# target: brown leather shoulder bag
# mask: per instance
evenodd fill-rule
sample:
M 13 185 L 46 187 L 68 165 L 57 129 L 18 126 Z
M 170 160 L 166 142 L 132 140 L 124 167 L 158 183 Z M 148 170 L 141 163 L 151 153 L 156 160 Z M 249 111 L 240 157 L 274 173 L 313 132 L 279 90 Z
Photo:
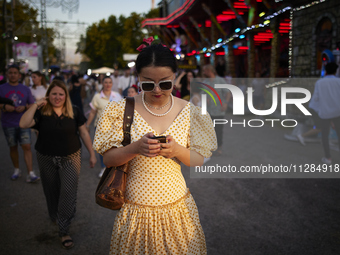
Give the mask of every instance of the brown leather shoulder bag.
M 101 178 L 97 187 L 95 196 L 97 204 L 103 207 L 114 210 L 119 210 L 122 206 L 124 204 L 128 166 L 128 162 L 120 166 L 107 168 L 106 168 Z M 124 137 L 122 145 L 125 146 L 131 143 L 130 129 L 133 121 L 134 111 L 134 97 L 127 97 L 126 101 L 123 124 L 123 131 Z

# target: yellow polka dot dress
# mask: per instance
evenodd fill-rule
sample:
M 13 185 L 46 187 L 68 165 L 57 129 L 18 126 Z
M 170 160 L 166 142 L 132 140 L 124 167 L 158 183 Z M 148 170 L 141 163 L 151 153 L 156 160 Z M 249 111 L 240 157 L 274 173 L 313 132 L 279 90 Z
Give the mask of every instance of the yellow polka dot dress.
M 204 234 L 199 220 L 198 211 L 194 200 L 187 187 L 181 171 L 180 163 L 176 158 L 170 159 L 159 156 L 150 158 L 139 154 L 129 162 L 129 168 L 126 191 L 126 201 L 116 217 L 113 229 L 110 248 L 110 254 L 138 254 L 142 255 L 149 254 L 206 254 L 206 247 Z M 200 108 L 188 103 L 179 114 L 169 128 L 162 134 L 156 133 L 135 109 L 134 114 L 134 120 L 131 126 L 131 143 L 138 141 L 147 133 L 152 132 L 156 135 L 171 135 L 177 143 L 199 153 L 205 157 L 211 157 L 211 151 L 217 148 L 216 136 L 211 119 L 209 115 L 201 115 Z M 122 147 L 123 135 L 123 119 L 126 99 L 117 102 L 112 102 L 107 105 L 99 121 L 94 141 L 94 149 L 102 154 L 113 147 Z

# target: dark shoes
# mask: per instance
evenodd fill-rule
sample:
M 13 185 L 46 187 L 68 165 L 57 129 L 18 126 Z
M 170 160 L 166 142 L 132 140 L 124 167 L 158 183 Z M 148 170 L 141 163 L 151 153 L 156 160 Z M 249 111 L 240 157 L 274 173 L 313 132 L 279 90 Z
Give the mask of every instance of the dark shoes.
M 64 241 L 63 240 L 61 244 L 64 249 L 71 249 L 74 245 L 74 243 L 71 237 L 66 238 Z

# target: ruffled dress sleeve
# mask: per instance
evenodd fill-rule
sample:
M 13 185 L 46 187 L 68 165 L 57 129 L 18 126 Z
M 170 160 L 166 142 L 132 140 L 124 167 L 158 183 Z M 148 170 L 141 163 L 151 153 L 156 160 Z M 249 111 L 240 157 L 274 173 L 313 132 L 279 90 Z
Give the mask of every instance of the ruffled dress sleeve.
M 114 103 L 114 101 L 107 104 L 97 124 L 95 136 L 93 144 L 93 149 L 97 151 L 98 153 L 103 154 L 110 149 L 114 147 L 123 147 L 122 143 L 123 139 L 123 120 L 126 100 L 124 99 Z
M 189 149 L 195 151 L 206 158 L 211 157 L 213 151 L 217 150 L 217 140 L 215 131 L 212 120 L 209 114 L 203 115 L 201 113 L 201 108 L 191 104 L 190 111 L 190 130 L 188 140 L 188 145 L 187 145 Z

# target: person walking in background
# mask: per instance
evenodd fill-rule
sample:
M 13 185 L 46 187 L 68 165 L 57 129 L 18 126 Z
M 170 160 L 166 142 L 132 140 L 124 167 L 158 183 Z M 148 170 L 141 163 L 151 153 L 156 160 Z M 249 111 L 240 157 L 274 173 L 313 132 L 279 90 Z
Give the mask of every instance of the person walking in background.
M 190 71 L 183 71 L 177 78 L 175 82 L 175 87 L 180 91 L 179 95 L 176 91 L 176 96 L 181 96 L 179 97 L 187 101 L 191 100 L 190 99 L 190 81 L 196 77 L 193 71 L 189 70 Z
M 80 92 L 83 106 L 85 103 L 85 101 L 87 97 L 86 89 L 87 91 L 87 83 L 85 79 L 84 80 L 84 75 L 79 75 L 78 78 L 78 80 L 80 84 L 81 88 L 81 92 Z
M 29 69 L 24 78 L 23 84 L 28 87 L 31 88 L 33 85 L 34 84 L 31 76 L 32 75 L 32 71 L 33 70 Z
M 7 75 L 9 82 L 0 86 L 0 97 L 6 98 L 12 100 L 15 106 L 8 104 L 0 104 L 2 112 L 1 115 L 1 123 L 10 151 L 10 155 L 14 168 L 14 172 L 11 177 L 12 180 L 17 180 L 21 175 L 21 171 L 19 167 L 19 159 L 18 142 L 21 146 L 24 153 L 24 158 L 28 174 L 26 180 L 28 182 L 35 182 L 40 179 L 33 171 L 31 144 L 31 128 L 19 128 L 19 122 L 21 117 L 24 113 L 26 109 L 34 103 L 34 99 L 29 88 L 24 85 L 19 83 L 20 74 L 19 71 L 19 67 L 13 65 L 8 68 Z
M 200 90 L 198 86 L 196 85 L 198 84 L 195 84 L 191 86 L 190 90 L 191 92 L 190 103 L 194 104 L 193 105 L 201 107 L 202 106 Z
M 305 132 L 300 134 L 297 134 L 296 136 L 301 145 L 306 146 L 306 143 L 305 138 L 316 136 L 321 132 L 321 120 L 317 113 L 313 109 L 309 108 L 311 109 L 307 109 L 312 113 L 313 125 L 314 123 L 313 128 L 312 128 Z
M 98 78 L 95 82 L 95 89 L 97 93 L 100 93 L 102 91 L 103 87 L 103 78 L 106 76 L 103 74 L 99 74 Z
M 92 95 L 96 93 L 96 76 L 93 74 L 92 73 L 89 77 L 87 82 L 89 86 L 90 90 L 90 95 Z
M 131 75 L 131 71 L 129 67 L 126 67 L 124 70 L 124 75 L 119 77 L 119 82 L 118 86 L 119 92 L 123 97 L 126 97 L 127 95 L 127 89 L 133 85 L 134 83 L 135 85 L 135 79 L 133 75 Z
M 119 84 L 119 72 L 116 68 L 116 70 L 113 71 L 115 72 L 111 75 L 112 81 L 112 91 L 117 92 L 119 92 L 118 86 Z
M 136 85 L 132 85 L 129 89 L 128 87 L 128 95 L 126 96 L 130 97 L 133 97 L 137 95 L 138 95 L 138 87 Z
M 81 164 L 81 143 L 79 138 L 80 136 L 90 155 L 90 167 L 94 167 L 96 160 L 90 137 L 85 125 L 86 119 L 76 106 L 72 106 L 66 86 L 62 81 L 57 80 L 53 80 L 47 91 L 46 96 L 35 103 L 22 117 L 20 121 L 20 127 L 25 128 L 33 127 L 39 131 L 39 135 L 35 146 L 41 177 L 44 192 L 46 199 L 50 219 L 59 226 L 59 236 L 61 240 L 63 248 L 68 249 L 74 246 L 73 241 L 69 234 L 70 225 L 76 211 L 77 190 Z
M 248 89 L 247 82 L 247 78 L 240 78 L 236 80 L 237 82 L 237 84 L 236 84 L 239 89 L 241 89 L 242 92 L 246 99 L 247 95 L 247 87 Z M 244 100 L 247 102 L 247 99 Z
M 186 73 L 185 71 L 182 71 L 177 77 L 175 80 L 174 88 L 173 92 L 174 90 L 174 96 L 179 97 L 177 98 L 181 98 L 182 84 L 184 80 L 184 75 L 185 77 Z M 187 94 L 188 91 L 187 90 L 184 92 L 183 93 Z
M 77 106 L 82 114 L 84 114 L 82 99 L 82 95 L 81 90 L 82 92 L 82 87 L 80 83 L 79 79 L 77 75 L 73 75 L 71 78 L 71 82 L 69 90 L 69 93 L 72 104 Z
M 215 88 L 215 89 L 220 97 L 222 102 L 221 106 L 216 107 L 213 101 L 208 99 L 207 102 L 207 107 L 208 111 L 210 114 L 212 119 L 224 119 L 228 104 L 231 98 L 231 94 L 227 89 L 223 89 Z M 214 87 L 215 84 L 225 84 L 225 79 L 221 77 L 217 76 L 215 69 L 212 65 L 208 64 L 208 65 L 203 66 L 203 75 L 206 79 L 205 78 L 204 83 L 206 83 L 211 86 Z M 216 152 L 217 156 L 222 155 L 223 132 L 223 129 L 224 125 L 216 125 L 215 128 L 217 139 L 218 144 L 218 148 Z
M 123 119 L 126 99 L 116 102 L 108 103 L 98 123 L 94 143 L 94 148 L 103 155 L 105 164 L 109 167 L 116 166 L 129 162 L 129 172 L 127 176 L 126 193 L 126 200 L 116 217 L 112 233 L 110 254 L 166 254 L 170 253 L 175 254 L 206 254 L 206 246 L 204 234 L 199 219 L 198 211 L 194 200 L 187 187 L 181 171 L 181 163 L 190 166 L 203 165 L 203 157 L 209 157 L 212 151 L 217 147 L 215 134 L 210 116 L 201 114 L 200 108 L 193 105 L 184 100 L 171 96 L 177 65 L 173 53 L 161 44 L 153 44 L 142 49 L 136 60 L 136 68 L 142 93 L 134 97 L 135 103 L 134 117 L 131 126 L 131 144 L 122 147 L 123 136 Z M 151 137 L 161 135 L 166 136 L 167 143 L 161 143 Z
M 336 63 L 332 62 L 325 65 L 326 74 L 324 77 L 316 82 L 313 95 L 310 102 L 309 107 L 315 110 L 318 114 L 321 120 L 320 121 L 321 128 L 322 142 L 323 147 L 325 156 L 321 159 L 323 163 L 328 164 L 332 164 L 332 160 L 330 152 L 329 139 L 329 134 L 331 125 L 332 123 L 337 134 L 339 148 L 340 150 L 340 78 L 335 76 L 338 66 Z
M 95 94 L 90 104 L 91 110 L 87 121 L 86 124 L 87 129 L 89 130 L 91 124 L 94 118 L 95 118 L 94 124 L 95 128 L 100 117 L 108 102 L 116 101 L 116 102 L 122 99 L 121 95 L 117 92 L 115 92 L 111 90 L 112 86 L 112 81 L 111 77 L 107 76 L 105 77 L 104 77 L 102 82 L 103 84 L 103 90 L 99 93 Z M 106 168 L 104 162 L 103 164 L 103 159 L 102 155 L 99 154 L 100 161 L 101 165 L 101 170 L 99 174 L 99 179 L 102 175 Z
M 45 97 L 47 89 L 48 85 L 47 87 L 46 81 L 44 75 L 39 72 L 40 71 L 35 71 L 34 73 L 33 71 L 31 77 L 33 82 L 33 86 L 30 88 L 33 96 L 36 102 L 42 98 Z
M 226 62 L 224 56 L 221 56 L 217 58 L 215 69 L 218 76 L 225 78 L 226 76 Z
M 265 84 L 265 82 L 262 78 L 261 80 L 261 76 L 259 72 L 256 72 L 256 78 L 253 79 L 251 85 L 251 86 L 253 89 L 253 105 L 255 109 L 261 110 L 264 108 L 265 102 L 266 89 Z

